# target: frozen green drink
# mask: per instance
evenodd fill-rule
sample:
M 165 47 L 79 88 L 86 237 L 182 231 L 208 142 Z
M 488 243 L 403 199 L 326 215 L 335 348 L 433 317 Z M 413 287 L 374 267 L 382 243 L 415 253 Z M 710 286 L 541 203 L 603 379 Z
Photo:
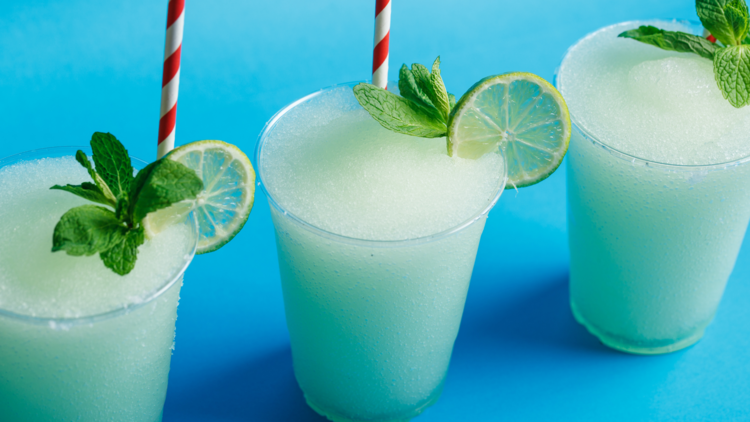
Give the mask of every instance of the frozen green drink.
M 644 25 L 701 35 L 702 27 L 679 21 L 626 22 L 601 29 L 578 42 L 567 52 L 557 76 L 557 86 L 567 101 L 575 128 L 569 148 L 567 193 L 570 253 L 570 301 L 575 318 L 609 347 L 632 353 L 653 354 L 675 351 L 699 341 L 714 316 L 731 273 L 750 218 L 750 107 L 734 108 L 722 96 L 715 80 L 712 61 L 694 54 L 666 51 L 630 39 L 618 38 L 619 33 Z
M 260 176 L 267 192 L 276 231 L 279 265 L 296 377 L 310 406 L 333 421 L 407 421 L 439 399 L 461 319 L 479 241 L 487 214 L 506 185 L 505 158 L 496 151 L 475 160 L 448 157 L 445 138 L 419 139 L 384 130 L 356 101 L 351 86 L 336 86 L 304 98 L 279 112 L 268 124 L 259 141 L 256 157 Z
M 90 176 L 73 157 L 76 149 L 54 148 L 17 155 L 0 161 L 0 250 L 0 422 L 98 421 L 147 422 L 160 421 L 167 388 L 167 381 L 174 342 L 176 313 L 183 273 L 192 259 L 196 244 L 195 220 L 174 225 L 141 246 L 137 267 L 126 276 L 120 276 L 104 266 L 98 256 L 77 257 L 51 251 L 53 230 L 63 214 L 71 208 L 88 203 L 83 198 L 58 190 L 49 190 L 52 185 L 87 181 Z M 146 163 L 133 162 L 138 169 Z

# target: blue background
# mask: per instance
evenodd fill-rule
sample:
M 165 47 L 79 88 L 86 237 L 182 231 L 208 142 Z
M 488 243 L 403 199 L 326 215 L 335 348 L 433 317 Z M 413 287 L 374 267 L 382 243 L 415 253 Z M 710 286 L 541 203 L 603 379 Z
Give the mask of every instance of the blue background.
M 419 418 L 420 422 L 509 420 L 540 421 L 750 420 L 750 306 L 750 241 L 745 242 L 718 314 L 701 342 L 686 350 L 652 358 L 609 351 L 573 321 L 568 305 L 568 255 L 565 216 L 565 167 L 540 185 L 504 194 L 490 215 L 480 246 L 466 308 L 442 399 Z M 0 155 L 4 156 L 39 147 L 87 144 L 93 131 L 112 131 L 138 158 L 155 159 L 167 1 L 148 0 L 108 1 L 95 0 L 1 0 L 0 5 Z M 370 77 L 374 1 L 339 0 L 295 1 L 187 0 L 176 143 L 218 138 L 235 144 L 251 155 L 263 124 L 281 107 L 324 86 Z M 243 232 L 219 252 L 197 257 L 188 272 L 182 292 L 164 421 L 324 421 L 307 407 L 294 379 L 277 265 L 273 230 L 265 197 L 259 192 L 254 210 Z M 506 1 L 490 0 L 393 0 L 390 60 L 393 80 L 401 63 L 428 63 L 441 54 L 443 77 L 450 91 L 459 94 L 483 76 L 516 70 L 531 71 L 551 80 L 567 47 L 586 34 L 608 24 L 635 19 L 674 17 L 696 19 L 692 0 L 567 1 L 547 0 Z

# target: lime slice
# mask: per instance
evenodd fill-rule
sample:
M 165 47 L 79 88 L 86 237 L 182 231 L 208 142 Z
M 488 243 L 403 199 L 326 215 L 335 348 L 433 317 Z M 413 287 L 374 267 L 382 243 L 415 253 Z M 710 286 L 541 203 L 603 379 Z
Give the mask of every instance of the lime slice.
M 215 251 L 230 241 L 242 228 L 247 220 L 253 205 L 255 188 L 255 173 L 248 157 L 235 146 L 221 141 L 205 140 L 191 143 L 174 149 L 165 158 L 179 162 L 194 170 L 204 183 L 204 189 L 195 200 L 183 201 L 172 206 L 147 215 L 143 222 L 147 237 L 152 237 L 166 227 L 184 219 L 193 210 L 199 225 L 199 240 L 196 253 L 200 254 Z
M 459 101 L 453 110 L 448 131 L 448 155 L 466 158 L 477 158 L 491 151 L 500 149 L 505 155 L 508 167 L 508 181 L 505 188 L 523 187 L 535 184 L 551 175 L 559 166 L 567 150 L 571 132 L 571 125 L 568 109 L 560 93 L 545 80 L 531 73 L 517 72 L 484 78 L 473 86 Z

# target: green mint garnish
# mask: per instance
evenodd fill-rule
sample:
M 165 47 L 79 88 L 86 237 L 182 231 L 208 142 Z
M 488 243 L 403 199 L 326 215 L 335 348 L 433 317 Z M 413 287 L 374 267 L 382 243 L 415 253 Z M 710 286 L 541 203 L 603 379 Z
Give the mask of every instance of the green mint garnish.
M 111 269 L 116 273 L 122 275 L 128 274 L 135 266 L 139 246 L 145 242 L 144 229 L 141 227 L 129 230 L 122 235 L 117 237 L 116 242 L 107 250 L 100 252 L 100 256 L 105 266 Z
M 448 122 L 451 109 L 450 105 L 449 94 L 448 94 L 440 73 L 439 65 L 440 61 L 439 56 L 433 64 L 432 72 L 429 76 L 431 90 L 429 92 L 430 98 L 436 108 L 441 114 L 445 122 Z
M 75 158 L 83 167 L 87 169 L 90 176 L 95 182 L 95 186 L 85 181 L 83 185 L 67 185 L 64 187 L 57 185 L 54 186 L 50 189 L 56 189 L 65 190 L 90 200 L 90 198 L 81 194 L 81 189 L 89 191 L 86 195 L 90 195 L 95 192 L 98 199 L 96 202 L 115 207 L 117 200 L 106 183 L 93 168 L 84 152 L 79 150 L 76 154 Z
M 412 67 L 415 71 L 410 70 L 404 63 L 401 68 L 399 74 L 399 80 L 398 85 L 401 96 L 410 100 L 424 107 L 429 111 L 436 112 L 437 110 L 430 99 L 426 92 L 427 91 L 421 87 L 425 84 L 429 84 L 429 78 L 420 79 L 418 84 L 417 77 L 421 76 L 420 68 L 427 69 L 423 66 L 418 64 L 413 64 Z M 435 115 L 439 117 L 439 113 Z
M 722 92 L 732 105 L 736 107 L 741 107 L 750 103 L 750 46 L 746 45 L 740 45 L 720 49 L 717 53 L 714 59 L 714 72 L 718 84 Z
M 726 46 L 742 44 L 741 43 L 748 31 L 748 9 L 744 0 L 696 0 L 696 11 L 705 29 L 709 31 L 716 39 Z
M 187 199 L 194 199 L 203 188 L 203 183 L 192 170 L 179 163 L 164 158 L 148 165 L 134 177 L 132 165 L 126 149 L 112 134 L 96 132 L 92 137 L 91 143 L 95 168 L 91 164 L 83 151 L 77 151 L 76 160 L 87 170 L 95 183 L 85 182 L 80 185 L 54 186 L 50 189 L 63 190 L 108 207 L 85 205 L 73 208 L 63 215 L 54 230 L 52 252 L 63 251 L 73 256 L 88 256 L 98 253 L 105 266 L 122 275 L 128 274 L 135 266 L 139 246 L 145 242 L 144 231 L 141 223 L 147 214 Z
M 89 182 L 84 182 L 80 185 L 69 185 L 64 186 L 54 185 L 51 189 L 63 190 L 72 193 L 90 201 L 110 206 L 114 205 L 111 199 L 105 196 L 97 185 Z
M 112 247 L 128 230 L 110 209 L 93 205 L 83 205 L 69 210 L 61 218 L 55 228 L 53 236 L 53 252 L 65 250 L 69 255 L 78 256 L 88 256 L 105 251 Z
M 641 27 L 621 33 L 619 37 L 629 38 L 667 50 L 681 52 L 693 53 L 713 61 L 715 54 L 721 47 L 702 37 L 681 32 L 671 31 L 667 31 L 651 26 L 641 26 Z
M 129 213 L 138 221 L 142 220 L 147 214 L 170 206 L 185 199 L 194 199 L 203 188 L 203 182 L 197 176 L 193 170 L 188 168 L 182 164 L 171 160 L 160 160 L 150 164 L 139 173 L 131 190 L 131 200 Z
M 398 86 L 401 96 L 373 85 L 365 83 L 360 83 L 353 88 L 354 94 L 358 101 L 369 114 L 385 128 L 395 132 L 417 137 L 434 138 L 446 136 L 451 111 L 455 104 L 455 97 L 447 92 L 440 74 L 439 66 L 440 62 L 439 57 L 435 60 L 431 73 L 425 66 L 418 64 L 413 64 L 411 70 L 404 64 L 400 70 Z
M 132 180 L 134 171 L 127 151 L 121 143 L 110 133 L 102 133 L 98 132 L 93 135 L 90 143 L 93 153 L 93 158 L 96 165 L 96 171 L 107 184 L 116 198 L 128 194 Z
M 739 108 L 750 103 L 750 50 L 748 32 L 750 25 L 750 16 L 745 0 L 696 0 L 697 13 L 703 25 L 721 44 L 711 42 L 700 37 L 682 32 L 666 31 L 650 26 L 644 26 L 621 33 L 619 37 L 629 38 L 667 50 L 692 53 L 713 61 L 715 79 L 723 95 L 734 107 Z

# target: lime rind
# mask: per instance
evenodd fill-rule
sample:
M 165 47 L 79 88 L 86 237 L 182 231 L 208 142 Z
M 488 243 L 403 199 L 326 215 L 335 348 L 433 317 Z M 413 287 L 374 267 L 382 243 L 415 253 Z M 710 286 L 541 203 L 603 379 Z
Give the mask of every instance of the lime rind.
M 508 180 L 506 188 L 513 188 L 529 186 L 544 180 L 558 168 L 567 151 L 571 130 L 571 126 L 568 109 L 562 97 L 553 86 L 543 79 L 530 73 L 518 72 L 484 78 L 473 86 L 459 101 L 453 111 L 448 138 L 449 155 L 475 159 L 494 150 L 500 150 L 505 155 L 508 167 Z
M 255 173 L 247 156 L 235 146 L 221 141 L 208 140 L 195 142 L 180 147 L 170 152 L 166 158 L 179 162 L 194 170 L 204 183 L 204 189 L 194 201 L 190 201 L 189 205 L 195 214 L 199 228 L 199 239 L 196 254 L 202 254 L 217 250 L 233 239 L 246 223 L 253 205 L 255 188 Z M 169 224 L 180 216 L 171 214 L 184 214 L 187 205 L 180 203 L 181 207 L 171 207 L 148 216 L 147 232 L 150 225 L 155 232 L 164 224 Z

